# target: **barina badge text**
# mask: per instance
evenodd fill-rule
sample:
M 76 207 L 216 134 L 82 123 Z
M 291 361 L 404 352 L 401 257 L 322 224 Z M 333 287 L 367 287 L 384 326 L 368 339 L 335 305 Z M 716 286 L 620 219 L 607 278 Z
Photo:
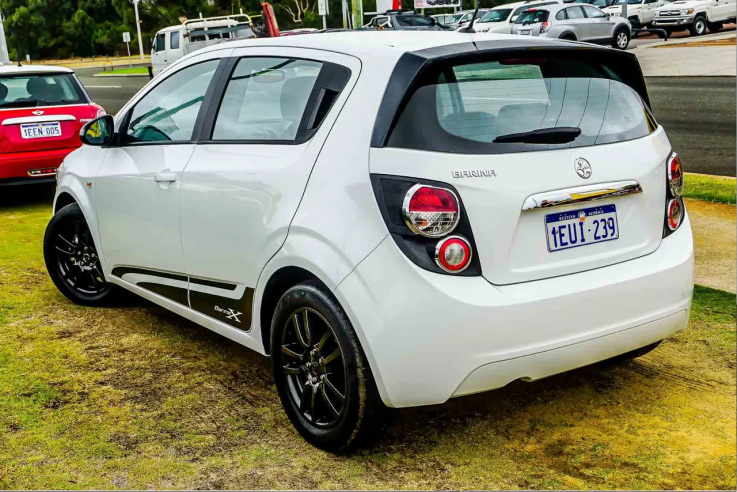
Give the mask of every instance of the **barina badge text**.
M 496 177 L 495 170 L 456 170 L 452 172 L 453 178 L 461 178 L 484 177 Z

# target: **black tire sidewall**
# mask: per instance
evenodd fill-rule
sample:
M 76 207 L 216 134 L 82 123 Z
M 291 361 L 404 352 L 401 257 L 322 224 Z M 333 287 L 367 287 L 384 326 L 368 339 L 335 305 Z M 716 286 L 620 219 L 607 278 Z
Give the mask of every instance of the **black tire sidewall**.
M 631 39 L 631 35 L 628 29 L 622 27 L 616 30 L 612 41 L 612 47 L 621 50 L 626 50 L 629 45 Z M 621 33 L 625 33 L 627 36 L 627 45 L 623 47 L 620 47 L 617 42 L 618 37 Z
M 56 212 L 49 222 L 45 231 L 43 243 L 43 253 L 47 271 L 57 289 L 66 297 L 74 303 L 87 306 L 105 306 L 111 304 L 111 300 L 114 295 L 114 286 L 109 284 L 107 289 L 100 293 L 92 295 L 83 293 L 76 290 L 63 279 L 62 275 L 57 266 L 54 242 L 54 238 L 60 228 L 66 221 L 82 219 L 87 223 L 81 208 L 75 203 L 66 206 Z M 99 248 L 95 245 L 98 252 Z
M 352 327 L 346 315 L 333 296 L 316 284 L 304 283 L 291 288 L 280 299 L 272 319 L 271 336 L 272 369 L 278 393 L 283 406 L 292 424 L 307 441 L 319 448 L 334 452 L 346 449 L 355 438 L 360 426 L 360 421 L 366 401 L 366 379 L 364 375 L 364 360 Z M 307 421 L 297 409 L 285 386 L 285 379 L 282 372 L 281 338 L 284 327 L 290 315 L 296 310 L 303 307 L 309 307 L 320 313 L 331 326 L 340 345 L 347 368 L 348 391 L 345 411 L 338 423 L 328 429 L 319 429 Z

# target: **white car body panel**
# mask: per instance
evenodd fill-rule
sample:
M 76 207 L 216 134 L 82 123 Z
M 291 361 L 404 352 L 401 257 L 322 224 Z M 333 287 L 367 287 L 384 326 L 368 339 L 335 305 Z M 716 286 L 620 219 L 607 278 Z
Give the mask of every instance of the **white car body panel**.
M 516 36 L 395 31 L 378 33 L 333 33 L 228 43 L 228 47 L 207 48 L 179 60 L 151 82 L 120 111 L 116 125 L 142 96 L 171 73 L 204 59 L 251 55 L 292 56 L 333 62 L 351 68 L 351 77 L 317 132 L 305 144 L 190 143 L 102 148 L 83 147 L 69 155 L 60 171 L 57 198 L 74 199 L 82 209 L 99 250 L 106 279 L 245 346 L 267 355 L 268 312 L 261 312 L 266 288 L 271 277 L 287 268 L 305 269 L 332 291 L 348 315 L 369 362 L 384 403 L 396 407 L 441 403 L 452 397 L 498 387 L 516 379 L 537 379 L 642 347 L 686 327 L 693 288 L 693 244 L 687 215 L 677 231 L 662 241 L 666 157 L 670 147 L 662 128 L 644 138 L 615 144 L 521 154 L 463 155 L 371 147 L 374 123 L 396 64 L 405 53 L 479 41 L 519 42 Z M 462 277 L 435 273 L 420 268 L 401 251 L 389 233 L 370 180 L 372 173 L 437 180 L 455 185 L 467 210 L 485 275 Z M 560 251 L 552 262 L 533 236 L 542 235 L 542 227 L 525 223 L 539 220 L 545 211 L 521 212 L 521 204 L 532 194 L 571 186 L 625 179 L 638 179 L 645 193 L 615 198 L 622 226 L 632 235 L 578 254 Z M 235 327 L 180 302 L 140 286 L 158 277 L 144 268 L 172 274 L 156 280 L 161 286 L 249 302 L 250 326 Z M 454 180 L 452 170 L 494 168 L 496 178 Z M 593 164 L 592 178 L 585 181 L 575 176 L 573 159 L 583 156 Z M 153 175 L 166 171 L 177 176 L 167 187 L 153 181 Z M 120 276 L 111 274 L 116 265 L 132 268 Z M 599 165 L 616 152 L 618 165 Z M 540 39 L 538 45 L 553 46 L 557 41 Z M 494 207 L 504 211 L 493 218 Z
M 657 27 L 667 27 L 690 26 L 694 21 L 697 16 L 705 16 L 707 23 L 717 23 L 734 22 L 737 18 L 737 0 L 679 0 L 663 5 L 656 10 L 653 24 Z

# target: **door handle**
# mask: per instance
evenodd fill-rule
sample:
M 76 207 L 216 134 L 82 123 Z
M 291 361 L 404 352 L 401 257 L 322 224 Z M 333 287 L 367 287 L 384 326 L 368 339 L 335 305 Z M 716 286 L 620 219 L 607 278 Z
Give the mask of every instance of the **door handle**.
M 162 183 L 172 183 L 176 181 L 176 174 L 172 173 L 159 173 L 154 176 L 154 180 L 157 182 Z

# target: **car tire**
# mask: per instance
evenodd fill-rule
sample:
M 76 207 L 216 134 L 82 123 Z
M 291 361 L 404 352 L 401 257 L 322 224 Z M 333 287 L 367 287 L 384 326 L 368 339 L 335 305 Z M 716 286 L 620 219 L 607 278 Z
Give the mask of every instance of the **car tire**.
M 635 16 L 628 18 L 633 30 L 636 29 L 640 29 L 643 27 L 639 21 L 639 17 Z
M 612 41 L 612 47 L 618 49 L 622 50 L 626 50 L 629 44 L 630 40 L 630 33 L 628 29 L 623 27 L 617 30 L 614 34 Z
M 724 25 L 722 22 L 715 22 L 713 23 L 708 23 L 707 26 L 709 31 L 713 33 L 715 33 L 723 29 Z
M 117 287 L 105 281 L 95 243 L 84 216 L 79 206 L 74 203 L 64 207 L 54 214 L 46 228 L 43 243 L 43 251 L 47 270 L 54 284 L 63 295 L 76 304 L 87 306 L 106 306 L 116 304 L 120 299 L 120 292 Z
M 564 34 L 560 36 L 559 39 L 563 40 L 576 41 L 576 37 L 574 35 L 570 34 Z
M 344 452 L 366 443 L 380 435 L 383 426 L 391 420 L 392 411 L 383 404 L 366 358 L 347 315 L 329 291 L 316 282 L 307 282 L 292 287 L 282 296 L 274 312 L 271 329 L 272 369 L 279 397 L 290 421 L 303 438 L 316 447 L 331 452 Z
M 705 34 L 707 29 L 707 24 L 706 20 L 703 15 L 700 15 L 695 18 L 693 23 L 689 27 L 689 31 L 691 35 L 695 36 L 699 36 Z

